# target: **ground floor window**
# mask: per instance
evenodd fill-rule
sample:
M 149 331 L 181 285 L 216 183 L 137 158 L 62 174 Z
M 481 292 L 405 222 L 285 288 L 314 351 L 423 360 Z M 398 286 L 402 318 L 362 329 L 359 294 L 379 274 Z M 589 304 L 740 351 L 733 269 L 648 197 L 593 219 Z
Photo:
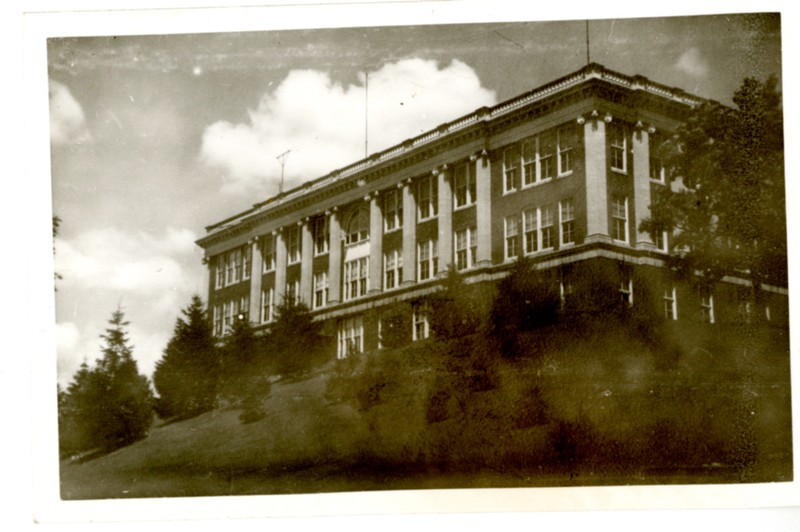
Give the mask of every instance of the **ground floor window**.
M 313 308 L 317 309 L 323 307 L 327 304 L 328 292 L 328 279 L 327 272 L 323 271 L 315 274 L 313 279 L 314 287 L 314 291 Z
M 633 305 L 633 287 L 632 280 L 629 278 L 621 281 L 619 291 L 621 298 L 622 302 L 631 308 Z
M 664 314 L 666 319 L 671 320 L 677 320 L 677 307 L 676 290 L 674 286 L 664 290 L 663 302 L 664 304 Z
M 274 288 L 263 289 L 261 293 L 261 307 L 260 323 L 268 323 L 273 321 L 274 317 Z
M 412 322 L 412 340 L 415 341 L 422 340 L 428 338 L 430 334 L 429 315 L 429 307 L 423 303 L 416 303 L 413 305 Z
M 339 321 L 337 358 L 343 359 L 351 355 L 363 352 L 363 324 L 361 316 L 350 317 Z
M 700 317 L 703 322 L 713 324 L 715 321 L 714 302 L 713 295 L 711 288 L 707 286 L 700 287 Z

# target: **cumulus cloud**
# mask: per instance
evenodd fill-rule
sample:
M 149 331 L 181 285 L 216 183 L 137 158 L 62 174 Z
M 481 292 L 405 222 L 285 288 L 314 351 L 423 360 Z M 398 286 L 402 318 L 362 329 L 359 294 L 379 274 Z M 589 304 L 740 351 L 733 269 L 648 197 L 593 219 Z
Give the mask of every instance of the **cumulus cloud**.
M 287 150 L 292 150 L 284 168 L 287 186 L 318 177 L 363 157 L 365 134 L 365 93 L 368 80 L 369 96 L 369 152 L 376 152 L 478 108 L 496 103 L 496 93 L 482 87 L 479 78 L 472 68 L 457 59 L 443 67 L 431 60 L 407 59 L 385 65 L 356 84 L 344 85 L 333 81 L 327 73 L 310 70 L 293 70 L 275 89 L 264 94 L 255 110 L 250 110 L 248 123 L 217 122 L 206 128 L 200 154 L 203 162 L 222 171 L 225 177 L 224 190 L 230 192 L 273 191 L 281 169 L 276 157 Z
M 679 70 L 694 77 L 700 77 L 706 75 L 709 70 L 709 64 L 697 48 L 693 47 L 684 52 L 676 62 L 675 67 Z
M 87 127 L 83 110 L 80 104 L 74 97 L 67 86 L 52 79 L 49 84 L 50 118 L 50 136 L 52 144 L 62 144 L 83 143 L 91 140 L 91 136 Z
M 193 252 L 196 236 L 190 230 L 169 228 L 163 235 L 155 235 L 144 232 L 128 233 L 115 228 L 102 228 L 88 231 L 71 240 L 59 239 L 57 244 L 56 269 L 63 277 L 63 284 L 78 284 L 87 288 L 111 289 L 120 292 L 156 292 L 162 294 L 173 287 L 184 287 L 188 281 L 182 270 L 181 261 Z

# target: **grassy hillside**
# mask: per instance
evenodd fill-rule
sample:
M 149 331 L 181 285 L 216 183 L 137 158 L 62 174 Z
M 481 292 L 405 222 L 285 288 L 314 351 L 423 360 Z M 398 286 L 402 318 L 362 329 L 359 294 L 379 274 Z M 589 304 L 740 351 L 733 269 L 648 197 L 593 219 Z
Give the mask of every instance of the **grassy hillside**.
M 669 345 L 646 345 L 624 328 L 586 327 L 578 336 L 573 327 L 556 326 L 522 336 L 518 342 L 521 356 L 511 361 L 498 357 L 489 341 L 476 335 L 442 342 L 430 341 L 368 355 L 354 367 L 328 367 L 300 381 L 274 383 L 264 402 L 267 417 L 253 423 L 241 424 L 238 409 L 218 409 L 192 419 L 154 426 L 148 438 L 102 457 L 82 462 L 65 460 L 60 467 L 63 499 L 321 492 L 382 489 L 777 481 L 791 480 L 792 470 L 788 335 L 784 329 L 716 328 L 705 334 L 671 331 Z

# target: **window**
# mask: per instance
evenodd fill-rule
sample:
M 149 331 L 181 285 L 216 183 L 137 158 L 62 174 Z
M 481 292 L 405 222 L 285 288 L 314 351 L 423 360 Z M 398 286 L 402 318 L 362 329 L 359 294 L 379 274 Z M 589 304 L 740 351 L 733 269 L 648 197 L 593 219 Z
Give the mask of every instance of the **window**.
M 535 137 L 526 140 L 522 142 L 523 186 L 530 186 L 536 183 L 537 179 L 536 161 L 537 155 L 537 140 Z
M 344 300 L 349 300 L 366 295 L 367 291 L 368 271 L 368 261 L 369 257 L 364 257 L 352 260 L 345 263 L 344 274 Z
M 523 212 L 524 253 L 528 254 L 536 252 L 539 250 L 538 239 L 538 213 L 536 209 L 530 209 Z
M 369 216 L 367 210 L 363 208 L 358 208 L 351 216 L 347 225 L 346 238 L 346 242 L 348 245 L 362 242 L 368 240 L 369 236 Z
M 252 247 L 248 245 L 243 246 L 241 257 L 242 257 L 242 280 L 249 280 L 251 275 L 252 251 Z
M 665 253 L 669 252 L 668 243 L 668 233 L 665 231 L 659 231 L 661 232 L 656 232 L 654 241 L 655 240 L 654 244 L 658 251 L 665 252 Z
M 566 280 L 562 277 L 559 282 L 560 302 L 562 308 L 564 308 L 569 300 L 573 294 L 573 286 L 570 281 Z
M 234 301 L 230 301 L 223 304 L 223 334 L 225 334 L 229 331 L 232 326 L 233 322 L 233 317 L 235 313 L 234 305 Z
M 505 259 L 510 260 L 516 258 L 518 255 L 518 245 L 517 241 L 518 237 L 518 229 L 519 221 L 517 216 L 510 216 L 505 218 Z
M 313 301 L 313 308 L 316 309 L 324 307 L 327 303 L 328 293 L 328 278 L 326 270 L 314 274 L 313 283 L 314 296 Z
M 664 308 L 664 314 L 666 319 L 671 320 L 677 320 L 677 311 L 676 290 L 673 285 L 670 289 L 665 289 L 663 298 Z
M 219 289 L 225 287 L 226 265 L 226 254 L 222 254 L 217 256 L 215 261 L 216 277 L 216 288 Z
M 299 262 L 301 258 L 300 236 L 301 232 L 301 227 L 296 225 L 289 228 L 286 232 L 287 259 L 289 264 L 293 264 Z
M 260 323 L 268 323 L 273 321 L 274 317 L 274 288 L 269 288 L 261 291 L 261 310 Z
M 504 154 L 503 166 L 504 178 L 504 193 L 516 191 L 519 185 L 520 169 L 520 149 L 518 145 L 514 145 L 505 149 Z
M 384 202 L 383 206 L 384 222 L 384 231 L 389 232 L 398 229 L 402 227 L 403 210 L 402 197 L 402 192 L 398 189 L 390 189 L 383 196 Z
M 473 172 L 473 164 L 462 163 L 456 166 L 454 175 L 455 191 L 455 208 L 460 208 L 472 205 L 476 202 L 476 187 L 475 178 Z
M 633 287 L 632 280 L 630 278 L 621 281 L 620 284 L 619 291 L 622 302 L 631 308 L 633 305 Z
M 713 293 L 710 286 L 701 286 L 699 290 L 700 302 L 700 314 L 701 320 L 705 323 L 713 324 L 715 321 Z
M 285 301 L 292 301 L 296 304 L 300 302 L 300 283 L 299 279 L 289 282 L 287 282 L 286 287 L 284 298 Z
M 574 127 L 570 126 L 564 126 L 558 130 L 558 177 L 569 175 L 573 169 L 573 150 L 576 140 L 576 135 Z
M 477 246 L 476 241 L 476 228 L 474 226 L 460 230 L 455 233 L 456 267 L 457 270 L 463 270 L 472 267 L 476 261 Z
M 610 155 L 611 169 L 616 172 L 627 173 L 627 137 L 625 128 L 621 125 L 617 124 L 611 124 L 608 129 L 608 133 L 610 146 Z
M 359 316 L 344 319 L 339 322 L 337 358 L 342 359 L 346 358 L 351 355 L 363 352 L 363 325 L 361 316 Z
M 545 133 L 539 136 L 539 161 L 540 171 L 539 180 L 543 181 L 551 179 L 557 174 L 556 149 L 556 139 L 553 133 Z
M 737 296 L 738 298 L 738 316 L 740 321 L 744 323 L 751 323 L 753 306 L 752 293 L 747 289 L 739 289 Z
M 573 200 L 571 198 L 560 201 L 559 206 L 560 240 L 560 246 L 570 245 L 575 243 L 574 224 L 575 226 L 575 216 Z
M 651 134 L 649 137 L 649 176 L 652 181 L 660 183 L 665 183 L 666 179 L 666 170 L 662 160 L 659 154 L 662 143 L 657 134 Z
M 429 175 L 420 179 L 417 185 L 417 197 L 418 217 L 420 221 L 429 219 L 436 216 L 438 212 L 438 185 L 436 176 Z
M 622 242 L 628 242 L 628 206 L 627 197 L 615 196 L 612 200 L 612 235 L 613 239 Z
M 437 241 L 433 239 L 418 244 L 418 281 L 424 281 L 433 278 L 437 272 L 438 258 Z
M 314 255 L 321 255 L 328 252 L 329 248 L 329 233 L 328 220 L 327 216 L 321 216 L 313 220 L 313 227 Z
M 238 312 L 236 318 L 238 320 L 249 321 L 249 296 L 242 296 L 240 300 Z
M 546 205 L 539 210 L 540 220 L 540 249 L 542 250 L 553 249 L 555 240 L 554 229 L 554 219 L 551 207 Z
M 430 336 L 430 328 L 428 315 L 429 313 L 429 309 L 424 303 L 413 303 L 412 324 L 412 340 L 415 341 L 426 339 Z
M 213 332 L 214 336 L 220 337 L 223 333 L 222 310 L 218 305 L 213 307 Z
M 275 238 L 271 235 L 267 235 L 261 238 L 262 267 L 263 273 L 275 270 L 275 248 L 274 250 Z
M 402 267 L 403 259 L 401 250 L 394 250 L 384 254 L 384 289 L 387 290 L 399 287 L 402 280 Z

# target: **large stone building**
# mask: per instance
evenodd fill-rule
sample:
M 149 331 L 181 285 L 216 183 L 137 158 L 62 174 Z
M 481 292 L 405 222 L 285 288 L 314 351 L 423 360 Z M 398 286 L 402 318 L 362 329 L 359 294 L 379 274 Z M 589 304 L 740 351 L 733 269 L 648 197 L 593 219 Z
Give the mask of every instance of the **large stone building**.
M 267 328 L 275 318 L 275 307 L 284 297 L 295 297 L 309 305 L 317 319 L 326 321 L 337 336 L 337 356 L 380 347 L 381 309 L 404 304 L 409 316 L 409 341 L 429 336 L 428 318 L 416 302 L 433 289 L 450 264 L 463 273 L 468 283 L 492 282 L 503 276 L 518 257 L 530 256 L 539 268 L 554 270 L 563 298 L 575 293 L 583 265 L 592 264 L 613 277 L 620 297 L 633 304 L 636 279 L 645 279 L 665 319 L 712 323 L 741 317 L 753 312 L 740 287 L 746 287 L 746 281 L 728 277 L 711 291 L 675 282 L 663 266 L 669 236 L 639 232 L 640 222 L 647 217 L 654 189 L 668 185 L 654 148 L 702 99 L 641 77 L 624 75 L 591 63 L 583 69 L 490 108 L 482 108 L 428 132 L 255 205 L 240 214 L 207 227 L 207 234 L 197 242 L 205 251 L 209 272 L 209 307 L 215 335 L 222 337 L 236 319 L 247 319 L 256 327 Z M 788 307 L 785 288 L 767 287 L 765 318 L 786 326 Z

